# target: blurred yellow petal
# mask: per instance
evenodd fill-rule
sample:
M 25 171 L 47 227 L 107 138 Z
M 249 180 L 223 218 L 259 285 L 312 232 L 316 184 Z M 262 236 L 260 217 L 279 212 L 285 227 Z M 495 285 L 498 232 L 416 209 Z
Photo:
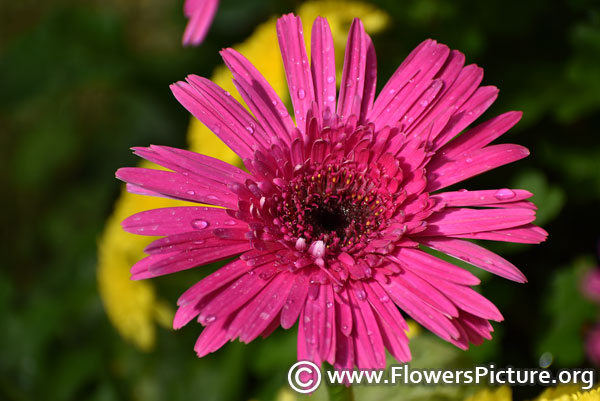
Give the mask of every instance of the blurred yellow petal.
M 567 386 L 561 386 L 546 389 L 535 401 L 600 401 L 600 393 L 598 389 L 594 389 L 587 391 L 581 390 L 579 385 L 569 385 Z
M 503 386 L 496 389 L 492 389 L 486 388 L 479 391 L 470 397 L 464 400 L 467 401 L 512 401 L 512 392 L 510 387 L 507 386 Z
M 124 232 L 119 223 L 128 216 L 144 210 L 181 205 L 186 203 L 167 199 L 129 194 L 123 189 L 112 216 L 108 220 L 103 234 L 99 240 L 98 253 L 99 260 L 97 273 L 99 292 L 110 320 L 122 336 L 144 350 L 150 350 L 155 343 L 156 331 L 155 323 L 170 327 L 173 315 L 172 307 L 157 298 L 152 281 L 131 281 L 129 271 L 132 265 L 144 256 L 143 250 L 154 238 L 135 235 Z M 342 49 L 336 54 L 338 71 L 340 77 L 347 32 L 353 17 L 361 17 L 367 32 L 375 33 L 384 28 L 388 20 L 387 15 L 370 4 L 358 2 L 324 1 L 311 1 L 301 5 L 297 12 L 304 22 L 306 33 L 310 32 L 310 24 L 319 15 L 328 18 L 331 27 L 336 49 Z M 275 30 L 277 16 L 258 26 L 249 39 L 234 47 L 248 58 L 267 79 L 284 102 L 288 102 L 287 85 Z M 241 167 L 241 160 L 198 120 L 192 117 L 188 135 L 188 143 L 191 150 L 214 157 Z M 225 66 L 219 66 L 215 70 L 211 80 L 232 94 L 237 100 L 242 101 L 232 82 L 232 76 Z M 410 331 L 410 336 L 419 331 L 416 325 Z

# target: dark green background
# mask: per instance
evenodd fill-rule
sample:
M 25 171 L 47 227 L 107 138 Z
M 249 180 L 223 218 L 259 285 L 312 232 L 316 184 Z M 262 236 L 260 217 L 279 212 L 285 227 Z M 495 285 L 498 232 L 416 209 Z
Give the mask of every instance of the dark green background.
M 296 357 L 294 333 L 279 332 L 270 339 L 245 346 L 235 343 L 199 361 L 191 348 L 201 327 L 193 324 L 177 332 L 160 329 L 156 351 L 144 355 L 123 341 L 110 326 L 97 293 L 95 277 L 96 242 L 120 189 L 113 171 L 136 162 L 128 147 L 153 143 L 184 147 L 188 114 L 171 96 L 168 85 L 190 73 L 208 76 L 219 62 L 217 50 L 243 40 L 267 17 L 295 9 L 299 2 L 223 0 L 209 37 L 201 48 L 181 48 L 180 39 L 185 24 L 181 0 L 27 1 L 0 2 L 0 163 L 3 248 L 0 275 L 0 400 L 189 400 L 270 399 L 285 383 L 285 371 Z M 380 86 L 413 47 L 428 36 L 460 50 L 485 69 L 484 83 L 500 87 L 500 97 L 484 117 L 515 109 L 524 111 L 524 119 L 502 140 L 526 145 L 532 151 L 529 158 L 472 180 L 467 187 L 495 188 L 515 185 L 535 191 L 540 223 L 551 233 L 548 242 L 534 247 L 501 244 L 492 246 L 520 267 L 530 280 L 525 286 L 483 274 L 482 290 L 502 311 L 507 321 L 497 325 L 494 341 L 457 356 L 469 366 L 480 362 L 536 368 L 540 355 L 548 350 L 554 357 L 552 368 L 590 366 L 583 353 L 582 338 L 597 316 L 597 308 L 579 295 L 578 283 L 585 270 L 594 269 L 600 219 L 600 9 L 596 1 L 485 1 L 391 0 L 373 2 L 391 16 L 390 28 L 373 38 L 378 52 Z M 202 273 L 190 272 L 154 281 L 170 303 Z M 515 388 L 516 398 L 531 397 L 541 389 Z

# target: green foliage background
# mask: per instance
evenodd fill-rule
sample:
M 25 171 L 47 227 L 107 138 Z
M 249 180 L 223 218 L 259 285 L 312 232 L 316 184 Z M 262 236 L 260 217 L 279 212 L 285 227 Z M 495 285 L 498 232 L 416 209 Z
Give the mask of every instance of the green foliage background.
M 83 2 L 64 0 L 0 2 L 0 162 L 3 251 L 0 266 L 0 400 L 270 400 L 285 384 L 286 370 L 295 359 L 295 332 L 278 331 L 272 338 L 245 346 L 236 342 L 199 361 L 191 348 L 201 327 L 193 324 L 177 332 L 161 329 L 156 349 L 146 355 L 123 341 L 109 324 L 98 296 L 95 279 L 96 242 L 120 188 L 113 175 L 118 167 L 137 163 L 128 147 L 153 143 L 184 147 L 188 114 L 172 97 L 167 85 L 191 73 L 208 76 L 219 62 L 217 50 L 243 40 L 267 17 L 295 9 L 297 1 L 223 0 L 209 38 L 201 48 L 182 48 L 179 41 L 185 23 L 181 1 L 95 0 Z M 415 363 L 430 367 L 461 366 L 493 362 L 500 366 L 535 367 L 544 351 L 555 356 L 552 368 L 589 366 L 581 343 L 586 331 L 597 320 L 597 307 L 580 296 L 579 283 L 586 271 L 594 268 L 600 218 L 600 6 L 593 0 L 544 1 L 380 0 L 373 2 L 392 16 L 391 27 L 374 38 L 379 57 L 379 80 L 382 84 L 414 46 L 429 36 L 464 52 L 468 60 L 485 67 L 484 83 L 499 86 L 502 94 L 485 116 L 515 109 L 525 111 L 523 120 L 503 140 L 527 145 L 532 153 L 526 160 L 471 180 L 468 187 L 495 188 L 511 185 L 532 190 L 539 208 L 539 221 L 550 233 L 549 241 L 536 247 L 496 244 L 492 246 L 524 270 L 530 282 L 523 286 L 484 274 L 482 290 L 500 309 L 507 320 L 496 326 L 495 340 L 463 353 L 426 334 L 414 341 Z M 357 391 L 368 399 L 459 399 L 464 393 L 461 389 L 435 388 L 390 389 L 364 388 Z M 174 305 L 177 296 L 197 278 L 197 272 L 156 280 L 162 294 Z M 515 388 L 516 399 L 534 396 L 540 389 Z

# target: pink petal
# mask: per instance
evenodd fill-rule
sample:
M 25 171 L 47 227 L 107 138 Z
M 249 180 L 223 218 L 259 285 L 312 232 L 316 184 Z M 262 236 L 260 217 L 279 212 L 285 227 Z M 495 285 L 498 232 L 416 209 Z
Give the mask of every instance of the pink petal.
M 418 249 L 408 248 L 399 248 L 397 252 L 397 258 L 393 260 L 406 269 L 409 269 L 421 276 L 425 275 L 430 276 L 439 277 L 445 280 L 459 284 L 470 285 L 476 285 L 480 283 L 479 279 L 468 271 L 429 254 Z
M 528 209 L 480 209 L 458 208 L 446 208 L 430 216 L 427 221 L 427 228 L 416 235 L 421 236 L 445 236 L 486 231 L 498 230 L 515 227 L 529 223 L 535 220 L 535 211 Z
M 367 62 L 368 46 L 373 46 L 364 30 L 362 23 L 357 17 L 352 22 L 347 42 L 344 62 L 342 79 L 340 85 L 340 92 L 337 113 L 340 117 L 340 122 L 345 123 L 350 115 L 360 117 L 362 103 L 364 94 Z
M 198 45 L 202 43 L 211 25 L 217 10 L 219 2 L 219 0 L 186 0 L 184 4 L 184 15 L 190 19 L 185 30 L 182 41 L 184 46 L 191 45 Z
M 295 113 L 297 126 L 301 132 L 305 132 L 305 120 L 312 103 L 315 99 L 313 83 L 305 47 L 302 25 L 300 18 L 291 14 L 287 14 L 278 19 L 277 24 L 277 34 L 287 78 L 290 95 Z
M 227 322 L 224 320 L 216 321 L 204 328 L 197 340 L 194 349 L 199 357 L 202 357 L 217 350 L 223 346 L 230 338 L 227 334 L 226 326 Z
M 438 152 L 444 154 L 449 158 L 455 158 L 461 153 L 473 151 L 484 147 L 513 127 L 522 117 L 522 112 L 512 111 L 500 115 L 480 124 L 444 145 Z
M 416 321 L 430 330 L 442 338 L 448 341 L 459 336 L 459 333 L 455 326 L 449 321 L 447 316 L 440 312 L 406 289 L 401 284 L 394 280 L 390 280 L 387 282 L 380 282 L 380 284 L 390 296 L 396 305 L 409 315 Z
M 285 293 L 287 295 L 292 283 L 292 276 L 288 273 L 280 273 L 275 276 L 273 280 L 268 283 L 254 298 L 240 309 L 228 328 L 228 335 L 232 338 L 239 336 L 241 342 L 248 343 L 260 335 L 278 315 L 286 299 Z
M 427 167 L 427 175 L 428 185 L 426 191 L 430 192 L 441 189 L 453 184 L 503 165 L 519 160 L 529 155 L 529 151 L 520 145 L 504 144 L 498 145 L 491 145 L 482 149 L 464 153 L 454 159 L 448 159 L 443 156 L 435 156 Z
M 419 242 L 427 246 L 476 266 L 482 269 L 511 280 L 519 282 L 526 282 L 526 279 L 522 272 L 509 262 L 496 254 L 484 248 L 470 242 L 461 240 L 441 237 L 420 237 Z
M 389 278 L 396 281 L 408 292 L 421 299 L 421 300 L 447 316 L 454 317 L 458 316 L 458 312 L 453 303 L 448 300 L 445 296 L 417 275 L 408 270 L 404 271 Z
M 147 148 L 139 147 L 133 148 L 135 154 L 145 159 L 168 168 L 174 171 L 187 174 L 189 176 L 204 180 L 210 180 L 219 184 L 226 186 L 232 182 L 244 182 L 252 176 L 241 169 L 212 157 L 186 150 L 162 146 L 152 145 Z
M 326 19 L 321 17 L 317 17 L 312 27 L 311 42 L 311 67 L 312 77 L 315 87 L 315 99 L 319 113 L 316 114 L 321 123 L 321 127 L 325 126 L 326 122 L 332 117 L 336 109 L 336 79 L 335 56 L 333 40 L 330 28 Z
M 210 241 L 206 240 L 204 243 L 178 253 L 160 253 L 149 256 L 141 260 L 134 265 L 131 270 L 133 280 L 137 280 L 165 275 L 199 266 L 228 258 L 251 249 L 251 245 L 249 241 L 243 242 L 234 242 L 230 245 L 223 245 L 223 241 L 215 240 Z
M 353 315 L 354 326 L 356 330 L 354 334 L 354 347 L 356 358 L 356 364 L 359 369 L 384 369 L 386 365 L 385 356 L 385 347 L 374 315 L 370 305 L 366 300 L 359 300 L 354 293 L 354 291 L 349 291 L 350 299 Z
M 377 282 L 373 281 L 364 285 L 368 296 L 367 300 L 377 314 L 375 315 L 385 346 L 396 359 L 403 362 L 408 361 L 412 358 L 408 344 L 409 341 L 405 333 L 408 328 L 404 319 L 399 311 L 382 288 Z
M 243 159 L 252 157 L 254 151 L 253 146 L 258 144 L 243 125 L 240 130 L 240 124 L 228 112 L 224 115 L 220 114 L 212 98 L 202 94 L 189 84 L 180 81 L 170 86 L 171 90 L 178 101 L 192 114 L 205 125 L 214 133 L 230 148 Z M 226 96 L 223 92 L 222 97 Z
M 144 168 L 121 168 L 116 173 L 116 177 L 121 180 L 142 188 L 147 191 L 155 192 L 175 199 L 215 205 L 230 208 L 237 208 L 237 196 L 222 187 L 221 188 L 197 177 L 193 179 L 178 173 Z
M 224 123 L 228 125 L 231 130 L 235 131 L 239 138 L 251 146 L 252 149 L 268 149 L 270 145 L 270 140 L 262 126 L 257 121 L 229 92 L 225 91 L 208 79 L 194 75 L 189 75 L 186 79 L 193 88 L 197 90 L 200 95 L 208 101 L 213 108 L 216 116 L 219 116 Z
M 503 317 L 494 304 L 477 292 L 466 286 L 451 283 L 447 281 L 434 278 L 430 278 L 429 280 L 433 286 L 437 287 L 442 292 L 454 303 L 463 310 L 485 319 L 491 319 L 497 321 L 502 321 Z
M 173 323 L 173 328 L 178 329 L 184 326 L 197 316 L 203 306 L 200 303 L 204 297 L 213 292 L 218 290 L 248 271 L 253 267 L 247 265 L 244 261 L 238 259 L 224 266 L 200 281 L 188 289 L 185 293 L 181 295 L 177 302 L 179 307 L 175 315 Z
M 401 119 L 408 109 L 430 84 L 431 80 L 442 67 L 450 52 L 447 47 L 432 40 L 426 40 L 417 47 L 405 60 L 396 71 L 382 90 L 375 102 L 372 110 L 368 117 L 368 121 L 373 121 L 378 130 L 387 125 L 393 126 Z
M 294 123 L 288 112 L 284 103 L 280 98 L 272 87 L 257 69 L 242 55 L 233 49 L 225 49 L 220 52 L 225 63 L 234 76 L 234 83 L 248 106 L 260 124 L 267 132 L 270 136 L 284 139 L 287 143 L 291 142 L 291 136 L 295 129 Z
M 286 303 L 282 308 L 281 317 L 281 325 L 284 329 L 288 329 L 292 327 L 298 318 L 299 315 L 304 306 L 305 301 L 308 291 L 308 276 L 301 273 L 298 273 L 295 278 L 292 286 L 289 292 Z
M 500 189 L 498 190 L 488 190 L 468 191 L 464 190 L 440 193 L 431 195 L 431 198 L 437 201 L 443 202 L 447 207 L 466 206 L 481 206 L 494 205 L 501 203 L 515 202 L 530 198 L 533 194 L 529 191 L 517 189 L 513 190 L 509 189 Z
M 203 308 L 198 319 L 200 323 L 206 324 L 216 320 L 224 319 L 239 309 L 250 300 L 254 298 L 259 292 L 269 284 L 273 277 L 277 275 L 272 264 L 258 267 L 241 276 L 229 285 L 218 291 L 206 304 Z
M 121 223 L 124 230 L 131 233 L 142 235 L 160 236 L 180 233 L 195 230 L 207 230 L 219 225 L 238 228 L 248 228 L 247 223 L 239 221 L 230 217 L 224 209 L 205 207 L 173 207 L 169 208 L 154 209 L 142 212 L 130 216 Z
M 479 87 L 474 93 L 453 115 L 446 126 L 436 137 L 434 141 L 434 150 L 437 150 L 457 135 L 469 125 L 482 115 L 485 110 L 496 100 L 498 93 L 498 88 L 491 86 Z
M 470 239 L 489 240 L 510 242 L 519 243 L 537 244 L 546 240 L 548 233 L 543 229 L 532 224 L 527 224 L 523 226 L 514 228 L 475 233 L 466 233 L 454 236 L 455 237 Z

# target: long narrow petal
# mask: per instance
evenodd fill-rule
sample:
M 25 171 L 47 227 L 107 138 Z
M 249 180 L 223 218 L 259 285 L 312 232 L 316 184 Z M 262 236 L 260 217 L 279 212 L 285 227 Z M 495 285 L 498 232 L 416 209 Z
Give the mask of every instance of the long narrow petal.
M 276 275 L 274 279 L 267 285 L 249 302 L 243 306 L 231 323 L 228 329 L 228 334 L 234 338 L 238 336 L 242 342 L 248 343 L 260 335 L 278 315 L 286 299 L 285 295 L 289 290 L 293 281 L 289 273 L 283 272 Z
M 420 237 L 419 242 L 427 246 L 469 263 L 482 269 L 511 280 L 519 282 L 526 282 L 526 279 L 522 272 L 512 264 L 498 255 L 482 247 L 467 241 L 456 239 L 440 237 Z
M 184 32 L 182 42 L 184 46 L 193 45 L 198 45 L 202 43 L 211 25 L 219 5 L 219 0 L 186 0 L 184 4 L 184 15 L 189 18 L 189 20 Z
M 272 136 L 279 137 L 289 144 L 295 128 L 294 122 L 290 116 L 284 103 L 280 98 L 272 87 L 257 69 L 242 55 L 233 49 L 223 49 L 221 54 L 225 63 L 234 76 L 234 83 L 248 106 L 265 131 Z
M 237 196 L 224 188 L 220 188 L 212 183 L 197 181 L 198 177 L 192 179 L 181 174 L 167 171 L 142 168 L 121 168 L 116 173 L 116 177 L 121 180 L 149 191 L 155 192 L 176 199 L 209 204 L 230 208 L 235 208 L 237 205 Z
M 315 99 L 319 112 L 317 115 L 323 127 L 336 111 L 336 81 L 335 54 L 333 40 L 330 28 L 326 19 L 321 17 L 317 17 L 312 27 L 311 42 L 311 68 L 312 76 L 315 88 Z
M 205 178 L 226 186 L 232 182 L 243 182 L 252 176 L 239 168 L 212 157 L 186 150 L 164 146 L 151 145 L 149 148 L 137 147 L 133 148 L 135 154 L 145 159 L 177 172 L 183 173 L 195 177 Z
M 130 216 L 121 223 L 124 230 L 131 233 L 142 235 L 161 236 L 181 233 L 185 231 L 211 229 L 219 225 L 227 227 L 247 228 L 247 223 L 232 219 L 227 213 L 225 209 L 206 207 L 171 207 L 144 211 Z
M 527 224 L 522 226 L 514 228 L 485 232 L 471 233 L 465 233 L 458 235 L 452 235 L 455 237 L 470 239 L 490 240 L 499 241 L 520 243 L 535 244 L 545 241 L 548 235 L 546 231 L 540 227 L 531 224 Z
M 228 119 L 226 115 L 220 115 L 209 99 L 202 95 L 189 84 L 181 81 L 170 86 L 171 90 L 178 101 L 193 115 L 210 129 L 214 133 L 230 148 L 239 156 L 243 159 L 253 156 L 253 146 L 256 142 L 246 130 L 243 126 L 243 131 L 239 130 L 236 123 Z M 234 125 L 235 129 L 230 125 Z
M 303 34 L 302 25 L 300 18 L 291 14 L 287 14 L 277 20 L 277 33 L 279 44 L 281 51 L 291 99 L 295 113 L 296 123 L 301 132 L 305 132 L 306 117 L 312 103 L 315 99 L 314 90 L 310 68 L 306 52 Z
M 427 228 L 423 231 L 417 234 L 417 236 L 444 236 L 485 231 L 498 230 L 515 227 L 530 223 L 535 219 L 535 211 L 530 209 L 480 209 L 458 208 L 446 208 L 434 214 L 427 220 Z
M 485 87 L 479 87 L 472 95 L 453 115 L 446 126 L 436 137 L 434 141 L 434 150 L 437 150 L 457 135 L 483 114 L 496 99 L 498 95 L 498 89 L 493 86 L 487 86 Z
M 361 108 L 364 94 L 367 56 L 368 50 L 368 46 L 373 44 L 368 39 L 362 23 L 358 18 L 355 18 L 352 23 L 348 37 L 344 61 L 342 79 L 340 85 L 340 92 L 337 113 L 342 123 L 345 123 L 350 116 L 360 116 Z
M 511 111 L 492 118 L 480 124 L 454 139 L 444 145 L 438 152 L 443 154 L 449 158 L 455 158 L 461 153 L 473 151 L 484 147 L 502 135 L 515 125 L 522 118 L 522 112 L 515 111 Z
M 476 285 L 480 283 L 480 280 L 470 272 L 427 253 L 421 250 L 412 248 L 399 248 L 397 252 L 394 260 L 406 269 L 409 269 L 419 275 L 436 276 L 448 281 L 465 285 Z
M 189 75 L 186 79 L 205 99 L 209 101 L 216 115 L 220 117 L 231 129 L 235 131 L 240 138 L 250 145 L 253 150 L 257 149 L 268 149 L 270 145 L 270 140 L 266 134 L 264 128 L 258 122 L 229 92 L 225 91 L 208 79 L 194 75 Z
M 495 205 L 499 203 L 510 203 L 527 199 L 534 195 L 530 192 L 525 190 L 515 189 L 500 189 L 496 190 L 484 190 L 470 191 L 464 190 L 444 192 L 432 195 L 431 198 L 437 201 L 444 203 L 447 207 L 468 206 L 480 206 Z
M 443 156 L 432 159 L 427 169 L 427 175 L 428 183 L 426 191 L 430 192 L 441 189 L 453 184 L 503 165 L 519 160 L 529 155 L 529 151 L 524 146 L 509 144 L 501 144 L 499 145 L 491 145 L 478 150 L 463 153 L 454 159 L 448 159 Z
M 450 52 L 447 46 L 439 44 L 431 39 L 420 44 L 407 58 L 396 71 L 382 90 L 375 102 L 368 119 L 374 122 L 377 129 L 382 129 L 385 125 L 393 126 L 399 121 L 409 108 L 429 86 L 433 78 L 443 66 Z
M 137 280 L 169 274 L 225 259 L 244 252 L 252 248 L 248 241 L 244 242 L 233 242 L 229 245 L 224 245 L 216 241 L 206 241 L 201 244 L 195 245 L 197 248 L 177 253 L 159 253 L 148 256 L 135 264 L 131 270 L 133 280 Z

